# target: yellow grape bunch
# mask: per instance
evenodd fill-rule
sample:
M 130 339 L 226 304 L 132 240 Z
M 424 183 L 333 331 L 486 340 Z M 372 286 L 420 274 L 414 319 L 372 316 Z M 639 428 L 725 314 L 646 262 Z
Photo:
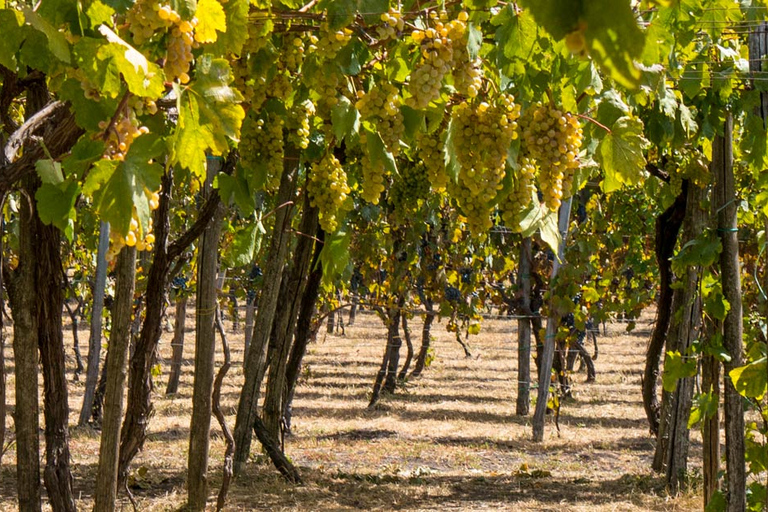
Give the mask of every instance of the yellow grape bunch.
M 246 117 L 241 128 L 241 137 L 239 146 L 241 162 L 245 169 L 253 170 L 261 165 L 265 165 L 266 176 L 264 182 L 264 189 L 269 193 L 275 193 L 279 187 L 283 166 L 284 154 L 283 119 L 276 116 L 259 116 L 252 109 Z
M 195 34 L 194 30 L 197 24 L 197 19 L 185 20 L 168 4 L 164 4 L 155 0 L 137 0 L 129 10 L 126 17 L 135 44 L 140 46 L 157 35 L 168 32 L 170 36 L 168 42 L 164 68 L 167 80 L 172 81 L 178 79 L 180 83 L 185 84 L 190 81 L 189 72 L 190 66 L 193 59 L 192 48 L 196 46 Z
M 405 23 L 400 10 L 393 7 L 391 7 L 388 12 L 381 14 L 380 18 L 383 23 L 382 25 L 377 27 L 376 32 L 378 39 L 382 41 L 392 39 L 397 39 L 403 31 L 405 27 Z
M 430 11 L 430 27 L 424 30 L 414 30 L 411 35 L 412 41 L 419 45 L 420 59 L 410 77 L 408 89 L 411 95 L 407 100 L 408 106 L 419 109 L 425 108 L 440 96 L 440 91 L 444 77 L 451 72 L 454 56 L 454 41 L 464 41 L 466 30 L 467 13 L 462 11 L 455 20 L 447 21 L 447 14 Z
M 107 261 L 113 262 L 124 246 L 136 247 L 137 251 L 150 251 L 154 248 L 155 237 L 153 233 L 153 222 L 151 216 L 147 225 L 142 231 L 135 209 L 132 216 L 128 233 L 124 237 L 115 231 L 110 231 L 110 244 L 106 256 Z M 145 188 L 144 192 L 148 199 L 151 211 L 157 209 L 159 205 L 159 191 L 150 191 Z
M 398 89 L 389 83 L 384 83 L 373 87 L 368 93 L 358 90 L 356 107 L 360 112 L 361 118 L 372 123 L 378 131 L 388 151 L 397 156 L 400 150 L 400 141 L 404 132 L 404 119 L 400 110 L 401 102 Z
M 537 103 L 527 110 L 521 121 L 523 153 L 535 160 L 539 170 L 539 187 L 546 205 L 552 210 L 559 208 L 562 199 L 568 197 L 572 193 L 573 177 L 579 166 L 578 157 L 582 142 L 582 130 L 577 117 L 569 112 L 564 112 L 548 103 Z
M 430 183 L 425 166 L 421 163 L 414 164 L 409 162 L 400 167 L 400 176 L 395 179 L 393 184 L 389 191 L 389 198 L 396 211 L 407 214 L 414 211 L 418 206 L 418 202 L 427 198 L 430 192 Z
M 315 51 L 321 59 L 328 60 L 334 59 L 338 53 L 344 46 L 351 41 L 352 32 L 349 28 L 345 28 L 338 30 L 331 30 L 327 22 L 323 22 L 320 26 L 319 37 L 313 36 L 310 40 L 311 44 L 310 49 Z
M 386 189 L 385 185 L 387 174 L 384 163 L 380 161 L 375 162 L 371 160 L 367 148 L 367 134 L 363 130 L 360 135 L 360 141 L 362 152 L 362 156 L 360 162 L 362 168 L 361 197 L 366 201 L 375 205 L 379 203 L 381 193 Z
M 134 109 L 130 105 L 126 105 L 112 126 L 109 121 L 104 120 L 99 123 L 100 130 L 108 130 L 106 142 L 107 142 L 104 158 L 112 160 L 123 160 L 134 140 L 141 135 L 149 133 L 149 129 L 145 126 L 140 126 Z
M 522 157 L 520 163 L 519 168 L 512 174 L 513 185 L 508 194 L 502 201 L 499 206 L 500 211 L 503 220 L 506 226 L 516 231 L 519 231 L 518 218 L 519 214 L 530 204 L 535 188 L 536 167 L 534 161 L 527 157 Z
M 505 175 L 506 160 L 511 143 L 518 137 L 517 120 L 520 114 L 520 106 L 515 103 L 512 95 L 502 94 L 490 103 L 484 102 L 464 102 L 457 105 L 452 113 L 453 144 L 457 160 L 460 165 L 457 185 L 449 187 L 449 192 L 454 196 L 467 219 L 469 230 L 475 234 L 481 234 L 492 226 L 490 210 L 498 192 L 503 187 L 501 183 Z
M 441 192 L 445 191 L 448 181 L 448 175 L 446 171 L 443 150 L 445 139 L 443 130 L 438 130 L 431 133 L 421 132 L 416 136 L 417 156 L 424 165 L 431 187 L 437 192 Z
M 312 124 L 312 120 L 315 114 L 315 107 L 311 100 L 305 100 L 305 101 L 295 104 L 290 111 L 287 123 L 287 128 L 289 131 L 289 140 L 296 148 L 305 149 L 309 146 Z
M 347 175 L 337 158 L 329 151 L 319 162 L 312 166 L 306 188 L 310 196 L 311 205 L 318 208 L 320 225 L 325 232 L 330 233 L 335 232 L 349 208 L 349 198 L 350 188 L 347 182 Z

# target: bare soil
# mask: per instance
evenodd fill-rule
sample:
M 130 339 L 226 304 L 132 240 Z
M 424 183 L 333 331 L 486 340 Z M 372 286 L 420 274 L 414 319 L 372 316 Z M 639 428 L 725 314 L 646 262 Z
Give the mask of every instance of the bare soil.
M 543 444 L 531 442 L 530 418 L 514 415 L 517 377 L 516 321 L 504 319 L 485 320 L 481 334 L 469 339 L 473 357 L 468 359 L 442 323 L 433 325 L 435 360 L 419 379 L 409 380 L 396 394 L 385 396 L 376 410 L 367 410 L 370 390 L 384 350 L 385 330 L 376 316 L 362 312 L 343 337 L 322 332 L 307 355 L 294 406 L 293 433 L 286 438 L 286 452 L 298 467 L 306 484 L 296 487 L 285 482 L 254 445 L 252 461 L 231 489 L 227 510 L 500 510 L 529 511 L 687 511 L 700 509 L 700 440 L 694 432 L 690 467 L 691 489 L 678 498 L 666 495 L 661 478 L 650 470 L 655 442 L 649 435 L 640 397 L 640 378 L 653 315 L 646 314 L 629 334 L 624 323 L 608 324 L 606 336 L 601 334 L 596 383 L 585 384 L 586 373 L 577 373 L 574 398 L 562 404 L 559 434 L 550 415 Z M 145 449 L 134 462 L 131 485 L 139 510 L 177 510 L 184 506 L 194 350 L 194 307 L 189 310 L 181 391 L 173 397 L 164 397 L 172 333 L 165 333 L 161 342 L 162 374 L 155 379 L 155 411 Z M 90 509 L 98 459 L 99 431 L 76 427 L 84 383 L 83 377 L 70 385 L 72 466 L 81 510 Z M 231 427 L 242 380 L 243 332 L 234 333 L 228 321 L 234 363 L 221 397 Z M 0 473 L 0 510 L 15 510 L 15 450 L 12 444 L 3 457 Z M 210 478 L 211 510 L 220 484 L 224 441 L 215 420 L 212 434 Z M 5 350 L 10 410 L 14 401 L 10 339 Z M 416 350 L 420 341 L 421 321 L 415 317 L 411 322 Z M 89 331 L 82 330 L 79 335 L 84 358 Z M 123 510 L 133 510 L 124 492 L 119 500 Z M 6 419 L 10 441 L 14 436 L 11 416 Z M 72 332 L 66 331 L 67 351 L 71 354 Z M 70 382 L 74 362 L 69 360 Z

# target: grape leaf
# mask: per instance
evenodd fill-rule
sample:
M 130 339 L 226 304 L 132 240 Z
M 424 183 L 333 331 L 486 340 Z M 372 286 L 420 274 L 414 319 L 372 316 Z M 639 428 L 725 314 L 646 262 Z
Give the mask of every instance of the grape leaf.
M 226 15 L 224 9 L 217 0 L 198 0 L 196 15 L 198 22 L 195 31 L 195 38 L 198 42 L 205 43 L 212 43 L 216 41 L 217 37 L 216 31 L 227 32 Z
M 246 265 L 253 261 L 254 255 L 257 250 L 258 241 L 258 237 L 263 234 L 263 226 L 259 223 L 252 222 L 240 228 L 235 234 L 232 242 L 224 253 L 223 258 L 224 263 L 230 267 L 236 267 Z
M 696 375 L 697 361 L 695 357 L 683 357 L 679 351 L 671 351 L 666 354 L 662 378 L 663 390 L 671 393 L 675 390 L 678 380 L 684 378 L 692 377 Z
M 112 18 L 115 13 L 115 9 L 112 7 L 105 4 L 99 0 L 94 0 L 86 10 L 87 17 L 88 17 L 90 21 L 91 27 L 97 27 L 102 24 L 110 26 L 112 25 Z
M 62 170 L 62 164 L 50 159 L 40 159 L 35 164 L 35 168 L 41 180 L 45 184 L 58 185 L 64 181 Z
M 52 55 L 65 64 L 69 64 L 71 58 L 69 44 L 63 33 L 59 31 L 46 20 L 37 13 L 29 8 L 25 8 L 24 12 L 26 20 L 32 27 L 41 33 L 46 37 L 49 49 Z
M 60 98 L 71 103 L 77 124 L 87 130 L 93 132 L 100 132 L 99 123 L 102 121 L 109 120 L 114 113 L 117 106 L 117 100 L 113 98 L 103 97 L 100 102 L 92 99 L 86 98 L 80 83 L 77 79 L 68 79 L 62 84 L 60 92 Z
M 75 203 L 80 193 L 80 188 L 76 180 L 67 180 L 57 184 L 45 182 L 39 187 L 35 195 L 38 214 L 42 222 L 48 225 L 52 224 L 61 230 L 70 242 L 73 240 L 76 215 Z
M 15 71 L 17 67 L 16 55 L 24 38 L 24 32 L 22 28 L 24 21 L 22 14 L 16 10 L 8 9 L 2 9 L 0 12 L 0 25 L 2 28 L 2 37 L 0 37 L 0 64 L 10 70 Z
M 101 140 L 93 140 L 87 137 L 82 137 L 72 149 L 70 153 L 62 162 L 62 166 L 64 173 L 67 177 L 72 176 L 80 179 L 91 166 L 95 162 L 100 159 L 104 153 L 105 145 Z
M 158 65 L 147 60 L 145 56 L 126 42 L 105 25 L 99 26 L 99 32 L 106 37 L 110 44 L 102 46 L 98 51 L 97 58 L 101 61 L 112 61 L 117 71 L 121 73 L 131 93 L 140 97 L 159 98 L 165 91 L 163 80 L 163 73 Z
M 378 132 L 373 132 L 366 130 L 366 137 L 368 153 L 370 157 L 372 165 L 376 166 L 380 163 L 383 163 L 385 168 L 391 173 L 397 173 L 397 169 L 394 157 L 386 148 Z
M 559 248 L 562 243 L 562 237 L 558 225 L 558 211 L 550 211 L 541 219 L 540 230 L 540 235 L 542 239 L 551 249 L 555 255 L 559 255 Z
M 350 100 L 343 96 L 339 96 L 339 100 L 332 110 L 331 114 L 331 118 L 334 134 L 337 140 L 341 141 L 353 134 L 358 132 L 360 123 L 360 117 L 358 112 Z
M 611 132 L 604 137 L 597 148 L 596 158 L 601 165 L 605 173 L 605 178 L 602 184 L 603 191 L 607 193 L 620 189 L 623 185 L 632 185 L 641 183 L 646 162 L 644 152 L 649 143 L 643 135 L 643 124 L 639 120 L 626 116 L 618 119 L 611 128 Z
M 765 356 L 744 366 L 736 368 L 730 371 L 729 375 L 737 391 L 745 397 L 757 398 L 759 401 L 765 395 L 768 390 L 768 360 Z
M 228 62 L 223 59 L 214 59 L 209 53 L 198 58 L 196 80 L 192 87 L 186 88 L 180 97 L 179 118 L 175 133 L 171 141 L 172 145 L 171 164 L 177 163 L 188 169 L 200 179 L 204 179 L 206 171 L 205 166 L 206 150 L 215 155 L 222 155 L 228 151 L 228 139 L 238 140 L 242 122 L 245 116 L 243 108 L 238 104 L 242 99 L 241 94 L 231 87 L 232 78 Z
M 215 43 L 213 43 L 209 52 L 219 55 L 225 55 L 229 52 L 238 56 L 241 52 L 244 44 L 248 37 L 248 18 L 249 4 L 248 0 L 229 0 L 223 4 L 225 16 L 226 31 L 219 33 Z
M 332 234 L 326 234 L 324 244 L 319 257 L 322 266 L 323 274 L 323 282 L 325 286 L 332 286 L 336 279 L 341 276 L 348 266 L 350 255 L 349 250 L 349 246 L 351 239 L 351 231 L 346 231 L 341 229 Z

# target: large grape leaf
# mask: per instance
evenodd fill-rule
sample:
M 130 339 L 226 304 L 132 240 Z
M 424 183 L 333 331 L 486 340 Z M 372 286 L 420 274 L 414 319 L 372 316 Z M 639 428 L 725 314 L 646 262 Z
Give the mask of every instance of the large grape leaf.
M 602 186 L 605 193 L 620 189 L 623 185 L 633 185 L 641 182 L 646 162 L 644 151 L 649 145 L 643 134 L 643 125 L 640 121 L 627 115 L 618 119 L 613 125 L 610 132 L 605 136 L 598 146 L 596 154 L 596 158 L 603 168 L 605 176 Z
M 367 148 L 371 161 L 374 166 L 383 163 L 384 167 L 391 173 L 397 173 L 397 168 L 395 160 L 392 154 L 386 148 L 381 137 L 377 132 L 373 132 L 366 130 L 366 136 Z
M 225 55 L 229 52 L 238 56 L 241 52 L 244 44 L 248 37 L 248 24 L 249 0 L 229 0 L 223 4 L 223 6 L 226 18 L 225 22 L 226 26 L 226 31 L 219 33 L 215 43 L 212 43 L 211 49 L 211 53 L 219 55 Z
M 163 168 L 156 161 L 166 149 L 163 140 L 150 133 L 139 137 L 133 141 L 124 161 L 113 167 L 111 175 L 107 176 L 108 166 L 99 167 L 99 180 L 103 183 L 94 194 L 94 201 L 97 211 L 103 220 L 110 223 L 112 229 L 123 236 L 128 234 L 134 206 L 141 229 L 145 232 L 151 213 L 146 191 L 158 191 Z M 89 188 L 95 186 L 87 181 Z
M 355 133 L 359 130 L 360 122 L 360 117 L 358 111 L 350 101 L 342 95 L 336 105 L 332 108 L 331 115 L 331 119 L 334 135 L 339 142 Z
M 131 93 L 140 97 L 158 98 L 165 93 L 162 69 L 156 64 L 147 60 L 144 55 L 122 39 L 104 24 L 98 28 L 100 33 L 105 36 L 109 44 L 100 47 L 96 56 L 98 66 L 103 62 L 113 66 L 123 77 Z
M 45 19 L 32 9 L 26 8 L 24 12 L 27 23 L 36 30 L 44 35 L 47 41 L 48 47 L 52 55 L 62 62 L 68 64 L 70 63 L 70 51 L 69 44 L 63 33 L 59 31 Z
M 76 180 L 66 180 L 56 184 L 45 181 L 38 189 L 35 195 L 38 213 L 42 222 L 48 225 L 52 224 L 61 230 L 70 242 L 73 240 L 76 215 L 75 203 L 81 191 Z
M 17 66 L 16 55 L 20 47 L 24 37 L 23 29 L 24 19 L 21 13 L 12 9 L 2 9 L 0 12 L 0 27 L 2 27 L 2 37 L 0 37 L 0 64 L 10 70 L 15 71 Z
M 246 265 L 253 261 L 254 256 L 259 250 L 261 236 L 265 235 L 265 230 L 261 222 L 250 222 L 239 229 L 235 234 L 232 242 L 224 253 L 222 259 L 226 265 L 233 268 Z
M 760 399 L 768 392 L 768 359 L 764 357 L 753 362 L 741 367 L 736 368 L 730 371 L 729 375 L 732 380 L 737 391 L 744 396 Z
M 330 234 L 326 234 L 324 244 L 319 257 L 322 265 L 323 275 L 323 283 L 327 286 L 332 286 L 336 279 L 343 274 L 348 265 L 350 256 L 349 250 L 349 246 L 351 239 L 351 231 L 347 231 L 340 229 L 336 233 Z
M 228 62 L 223 59 L 215 59 L 207 53 L 198 59 L 195 84 L 181 92 L 178 123 L 172 140 L 171 163 L 177 163 L 188 169 L 200 179 L 204 179 L 206 171 L 205 162 L 206 150 L 215 155 L 222 155 L 228 151 L 228 139 L 238 140 L 245 113 L 242 107 L 238 104 L 242 99 L 241 94 L 229 85 L 233 80 Z
M 679 351 L 669 351 L 666 355 L 662 377 L 662 384 L 664 390 L 671 393 L 675 390 L 678 380 L 684 378 L 692 377 L 696 375 L 697 361 L 695 357 L 683 357 Z
M 205 43 L 212 43 L 216 41 L 217 37 L 216 31 L 223 33 L 227 31 L 226 16 L 224 9 L 217 0 L 198 0 L 196 15 L 198 22 L 195 32 L 195 38 L 198 42 Z

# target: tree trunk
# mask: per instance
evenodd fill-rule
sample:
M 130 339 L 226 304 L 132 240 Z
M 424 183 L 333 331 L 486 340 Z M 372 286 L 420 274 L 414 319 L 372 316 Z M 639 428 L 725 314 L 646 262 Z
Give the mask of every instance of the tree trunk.
M 726 436 L 726 469 L 728 481 L 728 512 L 743 512 L 746 508 L 745 425 L 742 398 L 735 388 L 729 376 L 732 370 L 743 365 L 743 316 L 741 292 L 737 218 L 738 205 L 735 190 L 732 141 L 733 122 L 730 112 L 726 116 L 724 128 L 724 136 L 716 136 L 713 143 L 712 172 L 715 177 L 714 194 L 714 202 L 717 213 L 717 229 L 722 245 L 720 260 L 723 296 L 731 305 L 723 323 L 723 344 L 732 358 L 724 364 L 725 371 L 724 388 L 724 409 Z
M 68 418 L 69 413 L 64 345 L 62 327 L 64 298 L 63 293 L 64 277 L 61 259 L 60 231 L 54 225 L 44 225 L 37 214 L 35 218 L 37 235 L 35 244 L 36 264 L 36 288 L 38 307 L 38 341 L 42 366 L 44 390 L 44 408 L 46 451 L 46 466 L 44 472 L 44 479 L 49 501 L 55 511 L 75 511 L 72 475 L 70 469 Z M 26 188 L 32 198 L 38 185 L 36 180 L 35 186 Z
M 95 282 L 92 294 L 93 298 L 90 327 L 89 348 L 87 359 L 86 379 L 82 406 L 79 418 L 78 425 L 82 426 L 86 424 L 91 416 L 93 409 L 94 396 L 99 376 L 99 367 L 102 336 L 102 321 L 107 272 L 106 252 L 109 246 L 109 223 L 101 221 L 98 247 Z
M 73 337 L 73 350 L 76 362 L 76 367 L 74 373 L 73 379 L 76 383 L 84 370 L 82 358 L 79 346 L 79 322 L 80 304 L 73 310 L 69 305 L 65 298 L 62 304 L 66 307 L 71 323 L 71 330 Z
M 30 196 L 22 196 L 22 206 L 19 210 L 20 221 L 19 232 L 19 265 L 13 273 L 4 275 L 13 317 L 13 345 L 15 376 L 15 405 L 14 422 L 16 438 L 17 477 L 18 506 L 21 512 L 35 512 L 41 510 L 39 441 L 38 363 L 39 357 L 37 300 L 35 278 L 35 251 L 36 223 L 34 219 L 34 204 L 24 202 Z
M 687 474 L 687 463 L 689 443 L 688 421 L 692 403 L 694 377 L 679 379 L 674 392 L 663 392 L 659 433 L 654 461 L 654 469 L 665 470 L 667 487 L 670 493 L 676 494 L 684 487 Z M 701 298 L 699 292 L 701 273 L 701 266 L 690 266 L 680 278 L 681 287 L 675 290 L 672 303 L 673 318 L 666 343 L 669 352 L 678 352 L 684 358 L 693 357 L 691 346 L 701 335 Z M 684 223 L 684 238 L 686 242 L 695 239 L 702 233 L 707 221 L 707 213 L 700 207 L 706 196 L 706 190 L 689 182 L 687 194 L 687 205 Z
M 720 469 L 720 433 L 719 424 L 720 417 L 718 405 L 712 418 L 703 418 L 703 483 L 704 505 L 705 509 L 714 494 L 720 487 L 718 474 Z M 719 404 L 720 399 L 720 388 L 719 384 L 720 364 L 716 358 L 710 355 L 704 355 L 702 359 L 702 393 L 712 393 L 714 401 Z M 711 340 L 711 335 L 706 337 Z
M 256 298 L 255 294 L 251 294 L 251 291 L 249 290 L 246 302 L 245 322 L 244 333 L 244 361 L 247 355 L 253 333 L 254 320 L 255 314 Z
M 252 429 L 257 416 L 256 411 L 260 386 L 264 376 L 268 344 L 273 327 L 280 284 L 291 237 L 290 230 L 297 175 L 296 160 L 287 157 L 277 197 L 274 229 L 270 245 L 263 277 L 263 287 L 259 301 L 259 305 L 253 331 L 252 342 L 244 365 L 245 379 L 239 402 L 234 432 L 235 442 L 234 475 L 238 475 L 249 454 Z
M 401 321 L 403 332 L 403 336 L 406 342 L 407 351 L 406 355 L 406 359 L 398 375 L 398 381 L 405 381 L 409 369 L 414 355 L 414 349 L 411 337 L 411 331 L 408 325 L 407 315 L 403 314 L 401 316 Z
M 323 271 L 319 258 L 324 242 L 324 232 L 318 226 L 315 246 L 310 269 L 311 269 L 300 304 L 294 340 L 286 368 L 285 384 L 284 413 L 286 431 L 290 431 L 291 419 L 291 406 L 301 368 L 302 361 L 309 342 L 313 339 L 312 320 L 319 295 Z
M 403 314 L 402 309 L 406 300 L 403 295 L 398 300 L 398 304 L 396 308 L 391 308 L 389 313 L 390 321 L 391 336 L 388 336 L 388 340 L 387 351 L 389 354 L 387 358 L 387 369 L 384 384 L 384 390 L 390 393 L 395 393 L 397 382 L 397 370 L 399 365 L 400 351 L 402 344 L 402 339 L 400 333 L 400 319 Z
M 177 393 L 180 378 L 182 362 L 183 362 L 184 338 L 186 312 L 188 301 L 188 296 L 184 293 L 176 296 L 176 305 L 174 335 L 172 342 L 172 358 L 169 379 L 165 394 L 172 395 Z
M 529 414 L 530 408 L 530 373 L 531 351 L 531 321 L 528 317 L 532 315 L 531 306 L 531 280 L 532 242 L 530 237 L 525 237 L 522 242 L 518 272 L 518 284 L 520 288 L 521 296 L 520 312 L 522 317 L 518 321 L 518 375 L 516 409 L 516 415 L 525 416 Z
M 269 434 L 275 439 L 281 440 L 280 430 L 283 419 L 284 405 L 283 400 L 286 381 L 287 359 L 296 327 L 296 322 L 310 269 L 315 240 L 309 236 L 300 236 L 297 241 L 291 269 L 284 277 L 280 295 L 284 294 L 284 300 L 277 300 L 284 305 L 278 312 L 274 324 L 276 337 L 273 355 L 269 367 L 263 411 L 263 420 Z M 318 225 L 318 210 L 310 205 L 309 197 L 306 193 L 299 232 L 306 234 L 315 233 Z
M 431 327 L 435 318 L 433 303 L 431 298 L 426 298 L 422 301 L 426 311 L 424 319 L 422 330 L 421 347 L 415 363 L 414 369 L 411 374 L 411 378 L 415 378 L 421 375 L 426 365 L 426 360 L 429 353 L 431 338 Z
M 231 355 L 229 346 L 222 320 L 217 307 L 216 327 L 220 335 L 224 357 L 224 361 L 215 378 L 212 396 L 212 409 L 213 413 L 216 417 L 226 441 L 223 469 L 222 485 L 218 494 L 216 508 L 217 512 L 223 510 L 231 481 L 233 472 L 232 468 L 234 451 L 234 439 L 226 421 L 224 413 L 221 407 L 220 399 L 223 382 L 231 366 Z
M 172 170 L 168 170 L 163 176 L 161 184 L 160 203 L 154 213 L 155 243 L 152 262 L 148 273 L 145 299 L 146 311 L 140 334 L 135 344 L 130 364 L 129 387 L 126 408 L 126 414 L 121 433 L 118 487 L 123 483 L 127 475 L 129 465 L 143 445 L 149 420 L 153 409 L 151 399 L 153 384 L 151 371 L 156 359 L 157 347 L 160 338 L 165 304 L 165 292 L 168 282 L 172 264 L 200 235 L 213 217 L 220 203 L 219 194 L 212 194 L 206 201 L 196 221 L 188 230 L 172 243 L 168 243 L 170 224 L 169 219 L 170 197 L 173 184 Z M 226 158 L 224 173 L 231 173 L 236 159 L 234 152 Z
M 202 234 L 198 256 L 197 295 L 196 306 L 196 331 L 195 366 L 189 446 L 187 486 L 188 499 L 187 508 L 192 511 L 205 511 L 208 494 L 208 483 L 207 474 L 209 459 L 209 442 L 212 411 L 212 397 L 215 363 L 215 326 L 219 283 L 217 279 L 218 254 L 222 220 L 224 216 L 224 205 L 219 205 L 213 219 Z M 218 193 L 211 190 L 211 184 L 220 166 L 216 160 L 208 159 L 208 177 L 205 194 Z
M 550 309 L 542 354 L 540 355 L 541 365 L 539 370 L 537 402 L 533 420 L 533 442 L 539 442 L 543 441 L 545 421 L 551 373 L 555 349 L 555 336 L 560 323 L 561 313 L 555 310 L 553 301 Z M 558 252 L 558 257 L 554 258 L 550 282 L 554 281 L 563 260 L 564 248 L 566 242 L 572 201 L 572 196 L 560 206 L 558 227 L 562 240 Z
M 119 253 L 116 265 L 116 289 L 113 310 L 112 326 L 105 365 L 107 369 L 107 379 L 104 400 L 104 409 L 101 433 L 98 467 L 94 497 L 95 502 L 94 512 L 110 512 L 115 510 L 118 486 L 118 463 L 120 436 L 120 425 L 123 413 L 125 383 L 126 379 L 128 352 L 131 337 L 130 330 L 135 286 L 136 248 L 126 246 Z
M 655 234 L 655 250 L 660 278 L 660 289 L 657 304 L 657 316 L 653 331 L 646 350 L 646 359 L 642 383 L 643 403 L 652 435 L 658 435 L 660 407 L 658 400 L 657 386 L 660 364 L 671 318 L 673 313 L 672 306 L 673 291 L 671 287 L 674 277 L 671 270 L 671 261 L 677 242 L 678 235 L 684 219 L 686 208 L 688 181 L 684 179 L 681 192 L 670 207 L 666 210 L 656 219 Z

